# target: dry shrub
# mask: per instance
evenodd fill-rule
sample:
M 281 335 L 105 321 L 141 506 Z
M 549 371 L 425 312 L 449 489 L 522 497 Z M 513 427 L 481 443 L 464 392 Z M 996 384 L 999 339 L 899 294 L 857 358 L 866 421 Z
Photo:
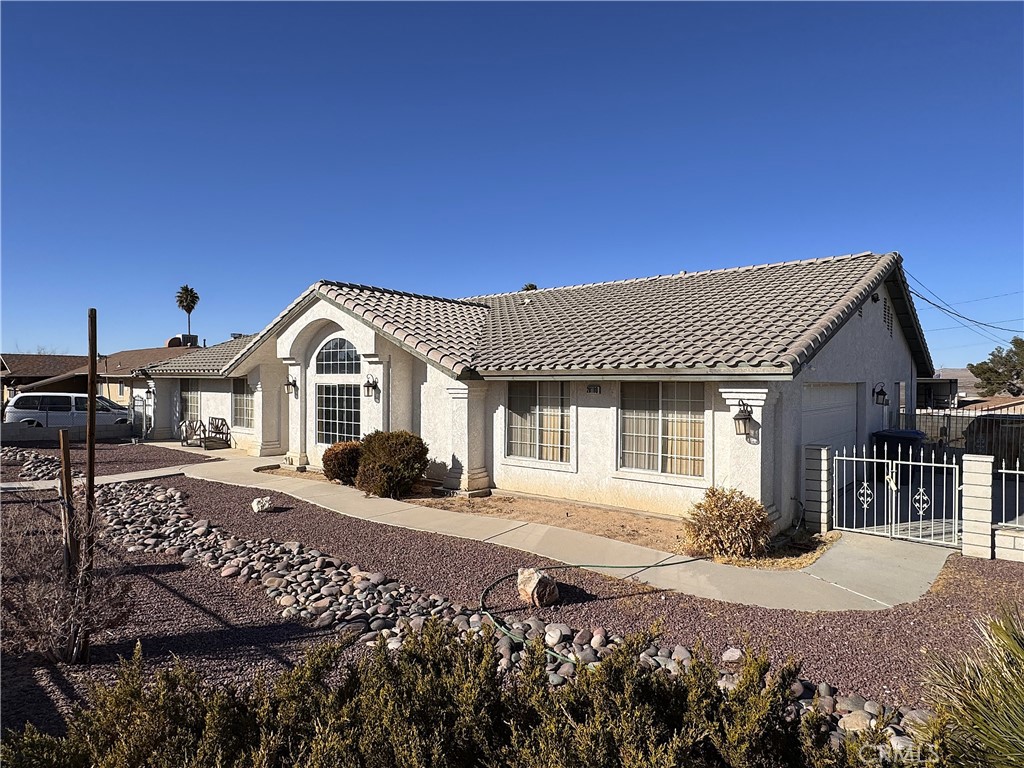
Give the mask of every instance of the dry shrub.
M 330 480 L 337 480 L 347 485 L 354 485 L 359 468 L 362 451 L 362 444 L 358 441 L 347 441 L 333 444 L 324 452 L 322 460 L 323 474 Z
M 121 578 L 123 571 L 110 555 L 96 546 L 102 527 L 99 514 L 95 516 L 90 530 L 84 529 L 84 499 L 80 496 L 75 499 L 78 534 L 85 541 L 93 541 L 92 553 L 83 547 L 81 557 L 83 564 L 90 556 L 95 563 L 92 572 L 68 579 L 64 574 L 63 545 L 59 498 L 53 497 L 40 501 L 23 497 L 8 499 L 5 493 L 2 521 L 2 555 L 0 565 L 3 587 L 2 600 L 3 650 L 13 652 L 35 651 L 51 661 L 75 661 L 82 639 L 122 623 L 130 600 L 128 582 Z
M 357 488 L 368 494 L 396 499 L 408 494 L 414 483 L 422 477 L 428 464 L 428 447 L 420 437 L 407 431 L 388 432 L 376 431 L 365 437 L 362 443 L 362 454 L 355 484 Z
M 712 487 L 706 490 L 703 500 L 695 504 L 688 519 L 683 522 L 686 547 L 694 554 L 702 556 L 755 558 L 764 555 L 767 551 L 770 543 L 772 528 L 767 511 L 761 503 L 737 489 L 727 489 Z

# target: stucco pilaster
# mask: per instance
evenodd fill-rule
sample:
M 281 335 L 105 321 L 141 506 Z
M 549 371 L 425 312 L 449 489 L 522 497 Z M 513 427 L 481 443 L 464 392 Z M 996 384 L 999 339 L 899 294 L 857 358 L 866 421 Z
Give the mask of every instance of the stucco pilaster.
M 738 489 L 759 500 L 768 508 L 774 520 L 778 520 L 778 500 L 774 498 L 773 458 L 774 411 L 773 404 L 776 393 L 762 384 L 742 386 L 720 386 L 718 392 L 726 406 L 725 416 L 728 423 L 720 430 L 726 444 L 717 449 L 716 476 L 721 479 L 717 484 Z M 753 420 L 752 431 L 746 436 L 735 435 L 732 419 L 744 405 L 750 408 Z
M 449 396 L 451 416 L 451 446 L 452 450 L 451 465 L 443 481 L 444 488 L 472 493 L 488 490 L 490 486 L 490 477 L 486 466 L 485 449 L 485 436 L 486 428 L 485 401 L 486 385 L 474 382 L 445 388 Z
M 287 366 L 286 382 L 296 382 L 298 387 L 292 387 L 285 393 L 288 409 L 288 449 L 286 455 L 286 462 L 294 466 L 304 466 L 309 464 L 306 445 L 306 436 L 307 398 L 303 395 L 306 391 L 306 366 L 294 358 L 282 358 L 282 362 Z

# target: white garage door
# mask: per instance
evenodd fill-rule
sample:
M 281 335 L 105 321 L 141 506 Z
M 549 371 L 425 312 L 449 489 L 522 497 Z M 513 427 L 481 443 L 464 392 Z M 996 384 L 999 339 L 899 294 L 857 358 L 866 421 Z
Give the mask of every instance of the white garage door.
M 812 444 L 832 446 L 834 452 L 839 452 L 845 448 L 852 451 L 856 444 L 857 434 L 857 388 L 855 384 L 810 384 L 804 386 L 803 395 L 802 430 L 802 444 L 807 445 Z

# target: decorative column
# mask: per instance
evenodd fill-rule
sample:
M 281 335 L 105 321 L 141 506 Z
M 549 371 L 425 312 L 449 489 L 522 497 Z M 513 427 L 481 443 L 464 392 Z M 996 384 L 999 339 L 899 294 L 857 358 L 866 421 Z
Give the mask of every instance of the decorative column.
M 485 461 L 485 439 L 486 435 L 484 407 L 486 384 L 474 382 L 447 388 L 451 407 L 451 437 L 452 463 L 443 483 L 446 489 L 458 491 L 460 495 L 485 496 L 490 494 L 490 480 Z
M 307 429 L 307 373 L 306 366 L 302 365 L 300 361 L 290 357 L 281 359 L 287 367 L 286 381 L 294 381 L 298 384 L 294 391 L 288 392 L 282 385 L 282 392 L 288 400 L 288 410 L 289 414 L 288 425 L 289 436 L 288 441 L 288 450 L 285 456 L 286 463 L 296 467 L 308 465 L 309 461 L 306 451 Z
M 824 533 L 831 529 L 831 517 L 829 513 L 831 500 L 831 447 L 822 445 L 806 445 L 804 449 L 804 488 L 805 520 L 808 531 Z
M 962 460 L 962 552 L 964 556 L 986 559 L 993 559 L 993 540 L 992 481 L 994 457 L 986 455 L 965 455 Z

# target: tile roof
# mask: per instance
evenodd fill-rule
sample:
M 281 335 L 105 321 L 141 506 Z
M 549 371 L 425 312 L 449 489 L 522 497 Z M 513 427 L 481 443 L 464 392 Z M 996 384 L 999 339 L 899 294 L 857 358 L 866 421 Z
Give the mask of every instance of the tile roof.
M 327 299 L 363 319 L 378 330 L 458 375 L 471 368 L 474 350 L 479 346 L 489 310 L 485 304 L 408 293 L 375 287 L 325 281 L 321 281 L 312 287 Z
M 539 370 L 662 369 L 733 372 L 796 372 L 900 262 L 899 254 L 862 254 L 629 280 L 472 298 L 491 307 L 481 344 L 472 361 L 480 373 Z
M 159 347 L 122 351 L 99 357 L 97 363 L 98 376 L 102 378 L 112 378 L 131 377 L 134 370 L 168 359 L 180 356 L 194 350 L 189 348 L 181 347 L 176 348 Z M 87 363 L 64 373 L 24 386 L 23 391 L 30 391 L 88 374 L 88 365 Z
M 3 377 L 46 378 L 65 373 L 88 362 L 88 355 L 65 355 L 5 353 L 1 356 L 3 360 Z
M 610 371 L 746 374 L 795 374 L 884 281 L 893 296 L 894 311 L 904 329 L 922 377 L 931 375 L 932 364 L 902 271 L 900 254 L 862 254 L 466 298 L 461 300 L 421 295 L 369 286 L 323 280 L 311 286 L 259 334 L 248 338 L 221 367 L 225 372 L 257 347 L 301 307 L 317 299 L 329 301 L 401 344 L 457 376 L 528 375 L 532 372 L 580 373 Z M 163 365 L 160 374 L 177 370 Z
M 155 365 L 145 366 L 150 375 L 157 376 L 206 375 L 220 375 L 240 352 L 255 338 L 257 334 L 243 335 L 209 347 L 189 349 L 187 354 Z

